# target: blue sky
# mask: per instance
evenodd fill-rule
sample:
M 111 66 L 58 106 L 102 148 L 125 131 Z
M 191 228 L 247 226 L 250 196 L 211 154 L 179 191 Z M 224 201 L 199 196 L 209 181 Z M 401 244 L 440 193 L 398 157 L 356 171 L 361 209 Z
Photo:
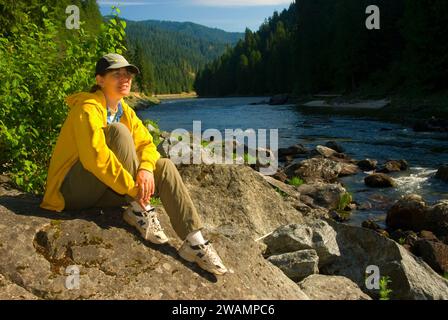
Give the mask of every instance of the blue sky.
M 181 22 L 188 21 L 233 32 L 244 32 L 246 27 L 250 28 L 252 31 L 256 31 L 266 18 L 272 15 L 275 10 L 279 12 L 288 7 L 293 0 L 123 0 L 119 1 L 109 0 L 98 0 L 98 2 L 102 15 L 110 14 L 112 5 L 119 5 L 121 12 L 121 16 L 130 20 L 162 20 L 177 21 Z

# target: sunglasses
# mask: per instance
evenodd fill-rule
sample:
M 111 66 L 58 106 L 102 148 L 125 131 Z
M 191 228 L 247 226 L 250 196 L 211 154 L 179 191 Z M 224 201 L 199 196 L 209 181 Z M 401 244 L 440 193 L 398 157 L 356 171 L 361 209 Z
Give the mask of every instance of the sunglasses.
M 135 74 L 131 72 L 127 71 L 114 71 L 110 72 L 110 74 L 113 78 L 118 80 L 119 79 L 123 77 L 123 78 L 128 79 L 133 79 L 135 76 Z

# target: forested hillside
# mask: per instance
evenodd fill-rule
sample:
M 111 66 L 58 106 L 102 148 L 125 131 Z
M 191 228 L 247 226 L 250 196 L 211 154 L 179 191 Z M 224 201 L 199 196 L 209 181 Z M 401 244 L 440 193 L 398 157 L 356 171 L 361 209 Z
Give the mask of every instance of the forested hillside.
M 195 89 L 199 94 L 206 95 L 251 94 L 261 94 L 273 92 L 291 92 L 296 77 L 295 66 L 295 43 L 296 17 L 295 5 L 293 3 L 288 10 L 284 10 L 280 14 L 276 12 L 262 24 L 256 33 L 246 28 L 245 38 L 239 41 L 235 47 L 228 50 L 218 59 L 206 66 L 199 74 L 195 83 Z
M 228 33 L 221 30 L 209 28 L 189 22 L 185 23 L 149 20 L 139 22 L 127 21 L 127 36 L 131 59 L 142 68 L 142 76 L 137 79 L 140 90 L 149 93 L 176 93 L 192 91 L 196 73 L 208 63 L 218 57 L 225 51 L 226 47 L 234 45 L 243 35 L 239 33 Z
M 334 1 L 316 0 L 297 0 L 298 23 L 297 44 L 297 89 L 301 92 L 335 91 L 347 93 L 363 89 L 368 92 L 388 93 L 395 92 L 405 93 L 418 91 L 424 93 L 440 91 L 448 79 L 446 71 L 448 67 L 448 45 L 444 39 L 448 31 L 448 2 L 441 0 L 397 0 L 393 1 L 379 0 L 338 0 Z M 369 30 L 364 26 L 368 15 L 364 12 L 369 5 L 377 5 L 380 11 L 380 30 Z
M 448 79 L 448 43 L 442 40 L 448 33 L 448 2 L 443 0 L 397 0 L 393 1 L 381 0 L 298 0 L 280 14 L 275 13 L 254 33 L 246 31 L 245 39 L 199 72 L 195 85 L 197 92 L 202 95 L 252 94 L 269 94 L 287 92 L 294 92 L 298 94 L 322 92 L 335 92 L 344 94 L 361 91 L 379 94 L 398 93 L 432 93 L 445 90 Z M 380 11 L 380 29 L 368 30 L 365 24 L 367 17 L 366 8 L 371 5 L 377 5 Z

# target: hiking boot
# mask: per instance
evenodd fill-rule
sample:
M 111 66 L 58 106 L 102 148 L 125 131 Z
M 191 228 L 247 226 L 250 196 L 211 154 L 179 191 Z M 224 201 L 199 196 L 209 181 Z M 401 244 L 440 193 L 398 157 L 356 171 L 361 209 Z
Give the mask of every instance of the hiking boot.
M 123 218 L 127 223 L 136 228 L 140 233 L 144 239 L 148 240 L 153 243 L 158 244 L 162 244 L 167 243 L 169 239 L 165 234 L 160 224 L 155 208 L 152 208 L 146 211 L 138 212 L 133 210 L 132 206 L 129 206 L 123 214 Z
M 184 259 L 190 262 L 194 262 L 198 264 L 201 268 L 209 272 L 214 274 L 219 275 L 225 274 L 228 270 L 224 265 L 218 254 L 209 241 L 207 241 L 203 244 L 197 245 L 193 245 L 186 239 L 178 251 L 179 255 Z

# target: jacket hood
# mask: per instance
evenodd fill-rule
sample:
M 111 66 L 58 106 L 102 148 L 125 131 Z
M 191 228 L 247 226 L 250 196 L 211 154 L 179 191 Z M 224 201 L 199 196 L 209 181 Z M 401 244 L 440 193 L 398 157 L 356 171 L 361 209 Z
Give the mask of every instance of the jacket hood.
M 100 104 L 106 107 L 106 103 L 104 95 L 101 90 L 97 90 L 95 93 L 83 92 L 76 93 L 66 97 L 66 102 L 70 109 L 81 104 L 88 103 L 96 104 Z

